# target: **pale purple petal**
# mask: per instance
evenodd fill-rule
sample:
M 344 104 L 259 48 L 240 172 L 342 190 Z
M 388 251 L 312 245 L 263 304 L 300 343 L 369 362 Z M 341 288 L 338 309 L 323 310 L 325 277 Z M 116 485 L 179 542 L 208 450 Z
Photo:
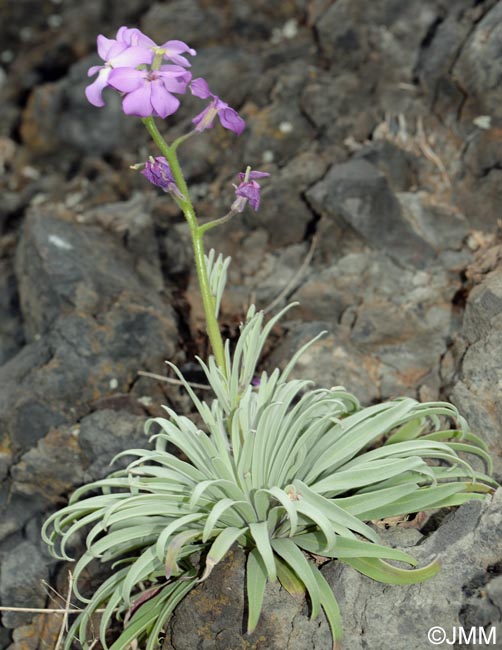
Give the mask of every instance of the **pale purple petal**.
M 92 76 L 97 73 L 105 67 L 103 66 L 102 66 L 96 65 L 98 66 L 93 66 L 88 70 L 87 75 L 88 77 Z
M 258 179 L 268 177 L 270 176 L 270 174 L 266 172 L 261 172 L 256 170 L 252 170 L 249 174 L 249 178 L 252 179 Z M 245 179 L 246 175 L 244 172 L 240 172 L 239 175 L 240 180 L 242 181 Z
M 178 108 L 180 104 L 179 100 L 168 92 L 163 85 L 161 80 L 151 82 L 151 105 L 152 105 L 156 115 L 162 118 L 165 118 L 169 115 L 173 114 Z
M 145 71 L 135 70 L 134 68 L 126 67 L 122 67 L 120 68 L 116 68 L 110 71 L 108 82 L 112 87 L 122 92 L 128 93 L 136 90 L 142 86 L 146 82 L 145 75 Z
M 134 32 L 133 36 L 136 44 L 142 47 L 149 48 L 158 48 L 157 44 L 150 38 L 143 33 L 139 29 L 135 28 L 130 32 Z
M 223 127 L 228 129 L 239 135 L 242 133 L 245 128 L 245 122 L 238 114 L 235 110 L 227 106 L 226 108 L 219 110 L 218 115 L 220 122 Z
M 164 50 L 168 56 L 180 54 L 187 52 L 193 56 L 197 55 L 195 50 L 182 41 L 176 40 L 169 40 L 159 47 Z
M 191 73 L 181 66 L 178 65 L 166 64 L 160 67 L 160 72 L 172 77 L 183 76 L 187 75 L 191 78 Z
M 115 67 L 130 67 L 134 68 L 142 64 L 150 64 L 153 59 L 153 52 L 142 47 L 138 46 L 130 46 L 132 47 L 127 47 L 121 52 L 115 56 L 109 59 L 110 63 Z
M 166 58 L 170 60 L 174 63 L 180 66 L 189 67 L 191 67 L 191 63 L 184 56 L 180 55 L 165 55 L 165 59 Z
M 217 112 L 214 107 L 213 102 L 211 102 L 203 111 L 192 119 L 192 123 L 196 125 L 195 130 L 200 132 L 210 128 L 212 128 Z
M 167 73 L 159 72 L 158 74 L 164 86 L 168 91 L 182 94 L 186 92 L 187 85 L 191 78 L 191 74 L 187 71 L 182 75 L 178 75 L 175 77 L 171 76 L 172 73 Z
M 113 46 L 116 45 L 117 41 L 106 37 L 102 35 L 98 35 L 97 40 L 97 48 L 98 54 L 103 61 L 107 61 L 109 53 Z
M 137 28 L 133 28 L 121 27 L 118 31 L 116 37 L 117 40 L 129 46 L 134 46 L 138 45 L 140 40 L 148 46 L 154 45 L 153 41 L 146 36 Z
M 246 183 L 242 183 L 236 190 L 236 195 L 244 198 L 248 199 L 250 205 L 256 212 L 259 208 L 260 202 L 260 187 L 256 181 L 251 181 Z
M 141 117 L 147 117 L 152 116 L 153 112 L 151 101 L 151 96 L 152 84 L 146 81 L 141 87 L 127 94 L 123 99 L 122 106 L 125 114 Z
M 89 102 L 96 107 L 103 107 L 105 103 L 102 97 L 102 91 L 108 84 L 108 80 L 111 70 L 109 67 L 103 67 L 99 73 L 98 76 L 94 82 L 85 88 L 85 94 Z
M 206 99 L 211 96 L 213 96 L 206 81 L 202 78 L 198 78 L 191 81 L 190 86 L 191 94 L 202 99 Z
M 131 30 L 125 26 L 121 26 L 118 30 L 116 34 L 116 40 L 123 43 L 127 45 L 131 45 L 129 34 L 132 30 Z

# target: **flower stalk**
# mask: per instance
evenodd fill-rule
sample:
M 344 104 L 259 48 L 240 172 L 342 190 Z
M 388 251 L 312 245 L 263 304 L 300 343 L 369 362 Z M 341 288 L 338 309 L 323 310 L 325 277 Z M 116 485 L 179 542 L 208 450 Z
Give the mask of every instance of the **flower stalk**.
M 197 275 L 206 321 L 206 328 L 215 359 L 218 366 L 226 377 L 227 373 L 223 342 L 216 316 L 214 299 L 211 293 L 205 258 L 203 238 L 204 233 L 207 228 L 199 225 L 193 205 L 191 201 L 187 185 L 177 157 L 175 146 L 169 146 L 159 131 L 153 117 L 147 117 L 142 120 L 150 135 L 162 154 L 168 162 L 181 196 L 175 198 L 184 215 L 189 227 L 194 255 Z

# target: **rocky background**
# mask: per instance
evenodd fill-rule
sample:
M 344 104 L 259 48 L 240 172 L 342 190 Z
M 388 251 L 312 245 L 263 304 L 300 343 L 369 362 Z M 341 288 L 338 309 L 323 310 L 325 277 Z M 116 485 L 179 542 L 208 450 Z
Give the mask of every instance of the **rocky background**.
M 502 478 L 502 241 L 502 2 L 494 0 L 174 0 L 166 3 L 143 0 L 26 0 L 0 3 L 0 599 L 3 606 L 43 607 L 62 604 L 69 566 L 51 560 L 40 540 L 40 524 L 77 485 L 105 476 L 115 452 L 145 443 L 141 425 L 165 403 L 185 411 L 188 405 L 181 389 L 138 372 L 166 374 L 165 358 L 178 363 L 195 381 L 194 354 L 207 354 L 185 226 L 174 205 L 128 168 L 152 151 L 140 121 L 122 116 L 118 97 L 109 95 L 106 108 L 96 110 L 84 98 L 87 68 L 96 63 L 95 35 L 112 36 L 120 25 L 138 26 L 158 42 L 178 37 L 199 50 L 192 69 L 248 121 L 241 138 L 219 128 L 185 143 L 181 156 L 201 216 L 222 216 L 232 198 L 231 181 L 248 164 L 269 172 L 259 215 L 250 212 L 208 235 L 208 244 L 234 258 L 221 322 L 232 337 L 250 301 L 271 311 L 294 299 L 301 303 L 275 333 L 262 366 L 285 365 L 293 350 L 324 328 L 330 333 L 305 356 L 296 373 L 323 386 L 343 384 L 366 404 L 404 394 L 425 400 L 446 399 L 453 401 L 492 450 L 498 478 Z M 404 588 L 384 587 L 332 562 L 324 569 L 341 603 L 348 649 L 430 648 L 425 634 L 430 626 L 496 626 L 502 640 L 502 501 L 498 495 L 489 504 L 469 503 L 454 513 L 438 513 L 419 528 L 396 528 L 381 533 L 389 544 L 410 547 L 422 562 L 438 555 L 445 570 L 428 584 Z M 252 637 L 242 637 L 242 558 L 236 553 L 180 606 L 166 637 L 164 650 L 229 649 L 325 650 L 331 646 L 325 621 L 309 622 L 307 605 L 271 587 L 263 620 Z M 0 620 L 0 649 L 43 650 L 55 647 L 60 617 L 8 612 Z M 182 109 L 164 126 L 172 138 L 186 131 L 201 101 L 187 97 Z

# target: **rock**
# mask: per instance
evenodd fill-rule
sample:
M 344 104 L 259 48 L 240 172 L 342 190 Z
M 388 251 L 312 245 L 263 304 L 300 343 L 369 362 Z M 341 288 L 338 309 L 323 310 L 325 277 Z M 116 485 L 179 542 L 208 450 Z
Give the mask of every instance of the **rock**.
M 161 44 L 173 39 L 181 39 L 191 46 L 196 48 L 212 42 L 218 42 L 222 37 L 223 21 L 219 12 L 196 0 L 175 0 L 168 4 L 154 3 L 144 16 L 141 22 L 141 29 L 153 39 L 156 43 Z
M 422 268 L 434 258 L 434 252 L 430 245 L 417 235 L 403 217 L 399 202 L 390 189 L 386 179 L 374 166 L 364 160 L 358 159 L 333 166 L 322 180 L 311 188 L 306 195 L 309 202 L 316 211 L 335 221 L 343 221 L 371 246 L 382 249 L 392 258 L 398 262 L 403 262 Z
M 90 482 L 103 478 L 113 470 L 122 468 L 132 461 L 134 457 L 123 457 L 111 466 L 111 462 L 116 455 L 127 449 L 150 448 L 151 444 L 144 430 L 146 420 L 145 416 L 136 416 L 124 411 L 106 410 L 97 411 L 82 419 L 79 432 L 78 439 L 83 456 L 83 465 L 85 469 L 85 482 Z
M 330 336 L 311 350 L 300 366 L 303 377 L 313 379 L 325 386 L 323 378 L 332 384 L 342 384 L 366 403 L 403 394 L 415 396 L 422 387 L 427 387 L 432 399 L 437 399 L 439 388 L 438 363 L 447 350 L 452 325 L 453 313 L 451 302 L 459 286 L 458 281 L 451 279 L 443 269 L 431 267 L 427 272 L 406 269 L 395 263 L 382 253 L 371 252 L 346 254 L 328 268 L 318 262 L 302 281 L 302 286 L 291 296 L 301 304 L 289 316 L 293 319 L 301 318 L 305 323 L 295 323 L 301 337 L 289 337 L 278 345 L 273 357 L 275 363 L 284 364 L 293 351 L 314 335 L 308 321 L 323 321 Z M 314 353 L 318 345 L 320 353 Z
M 441 526 L 419 545 L 407 549 L 422 566 L 436 558 L 443 568 L 434 578 L 417 585 L 390 586 L 375 582 L 339 562 L 328 562 L 321 570 L 332 587 L 341 609 L 344 632 L 343 647 L 355 650 L 401 647 L 422 650 L 427 643 L 427 632 L 432 626 L 441 625 L 449 636 L 456 626 L 500 626 L 500 610 L 491 605 L 487 590 L 497 594 L 496 570 L 502 553 L 502 490 L 484 503 L 476 501 L 466 504 L 446 518 Z M 206 650 L 229 648 L 237 649 L 244 648 L 292 650 L 311 650 L 331 647 L 330 634 L 324 616 L 313 622 L 308 621 L 306 603 L 302 598 L 292 597 L 276 584 L 267 585 L 262 615 L 255 632 L 251 636 L 242 632 L 245 620 L 243 584 L 244 580 L 244 553 L 234 549 L 223 562 L 217 566 L 208 580 L 194 589 L 178 607 L 169 627 L 163 650 L 188 650 L 201 643 Z M 395 539 L 406 539 L 408 530 L 396 531 Z M 476 595 L 476 609 L 468 607 L 475 599 Z M 477 584 L 475 593 L 468 586 Z
M 272 37 L 273 41 L 283 38 L 293 38 L 299 22 L 303 19 L 303 15 L 307 4 L 304 0 L 286 0 L 280 3 L 271 3 L 264 0 L 253 0 L 243 3 L 238 0 L 231 0 L 229 4 L 230 13 L 233 29 L 248 38 L 263 39 Z
M 502 371 L 499 360 L 499 350 L 502 343 L 502 328 L 500 324 L 500 313 L 502 309 L 502 268 L 497 268 L 486 276 L 484 280 L 472 290 L 467 300 L 462 333 L 471 345 L 463 356 L 459 374 L 459 380 L 453 388 L 451 398 L 460 410 L 467 415 L 469 423 L 474 433 L 480 435 L 490 447 L 495 465 L 496 474 L 502 476 L 502 447 L 500 443 L 500 429 L 502 425 L 502 412 L 498 398 L 502 384 Z
M 16 267 L 26 336 L 30 339 L 45 332 L 58 315 L 76 310 L 86 313 L 98 313 L 104 311 L 119 298 L 120 293 L 127 290 L 142 295 L 145 290 L 145 278 L 139 278 L 134 271 L 134 263 L 117 238 L 92 225 L 77 223 L 72 212 L 53 206 L 48 206 L 40 210 L 33 211 L 25 223 L 23 233 L 17 251 Z M 127 213 L 122 206 L 122 221 L 127 223 Z M 90 214 L 89 219 L 96 219 L 96 209 Z M 109 207 L 116 213 L 120 208 L 114 205 Z M 158 285 L 158 278 L 152 281 Z M 152 293 L 150 299 L 156 301 Z M 129 231 L 132 225 L 128 222 Z
M 263 89 L 262 94 L 268 90 L 271 96 L 271 103 L 264 102 L 265 106 L 257 109 L 251 106 L 248 109 L 249 121 L 243 155 L 243 159 L 256 168 L 263 162 L 274 162 L 281 166 L 289 163 L 294 156 L 307 150 L 315 137 L 315 130 L 304 115 L 297 101 L 297 96 L 309 79 L 310 67 L 305 63 L 294 62 L 286 64 L 270 71 L 260 83 L 269 85 L 269 89 Z
M 366 357 L 352 344 L 341 328 L 335 328 L 330 323 L 313 321 L 302 323 L 293 321 L 287 324 L 289 332 L 267 361 L 267 367 L 271 370 L 276 367 L 284 368 L 294 352 L 323 330 L 328 333 L 302 356 L 291 377 L 312 380 L 319 388 L 329 388 L 333 386 L 343 386 L 364 403 L 373 403 L 380 395 L 380 381 L 381 365 L 377 359 Z
M 496 229 L 499 217 L 498 206 L 502 198 L 502 193 L 500 186 L 502 175 L 500 168 L 500 148 L 502 144 L 502 119 L 500 125 L 490 117 L 490 128 L 482 131 L 476 129 L 470 136 L 470 143 L 466 150 L 464 163 L 469 173 L 463 174 L 454 181 L 454 189 L 457 203 L 467 216 L 471 227 L 493 233 Z
M 494 118 L 502 118 L 502 93 L 498 80 L 502 72 L 502 65 L 497 55 L 499 42 L 502 36 L 502 5 L 493 2 L 488 4 L 489 10 L 483 15 L 470 34 L 468 40 L 463 44 L 459 55 L 456 60 L 453 73 L 457 82 L 460 86 L 466 99 L 465 103 L 462 107 L 462 117 L 472 116 L 471 119 L 481 115 L 488 115 Z
M 391 189 L 399 199 L 399 192 L 407 192 L 415 188 L 417 184 L 418 164 L 417 158 L 410 152 L 387 140 L 376 140 L 365 145 L 356 153 L 355 157 L 363 159 L 375 166 L 380 172 L 384 174 Z
M 483 282 L 473 288 L 469 295 L 465 310 L 463 328 L 463 333 L 471 343 L 484 339 L 495 329 L 500 329 L 500 318 L 502 314 L 502 266 L 487 275 Z
M 463 100 L 464 96 L 451 72 L 452 68 L 457 60 L 458 54 L 472 29 L 472 23 L 478 19 L 479 7 L 475 7 L 472 0 L 460 0 L 438 8 L 440 12 L 436 21 L 432 24 L 419 52 L 415 69 L 415 73 L 427 95 L 431 104 L 448 120 L 453 118 L 452 112 L 456 110 Z
M 0 258 L 0 366 L 2 365 L 18 352 L 22 346 L 24 341 L 19 307 L 17 285 L 11 260 Z
M 133 150 L 138 142 L 138 134 L 144 142 L 144 133 L 141 123 L 137 120 L 129 120 L 122 114 L 120 96 L 110 90 L 105 90 L 104 96 L 107 106 L 101 110 L 89 104 L 83 91 L 89 83 L 86 71 L 92 66 L 100 63 L 99 59 L 94 55 L 78 62 L 70 68 L 68 76 L 59 81 L 37 86 L 33 91 L 23 112 L 20 130 L 25 147 L 29 150 L 35 159 L 57 157 L 58 166 L 68 165 L 75 157 L 76 152 L 92 155 L 110 154 L 118 148 L 122 142 L 127 141 Z
M 384 82 L 392 80 L 410 81 L 416 61 L 415 57 L 420 45 L 436 18 L 437 8 L 432 0 L 418 4 L 410 3 L 403 4 L 397 0 L 386 0 L 368 5 L 364 0 L 342 0 L 328 6 L 327 10 L 319 17 L 316 23 L 322 51 L 335 69 L 356 70 L 378 66 Z M 383 60 L 387 63 L 382 69 Z
M 435 625 L 445 629 L 448 638 L 452 638 L 453 629 L 462 626 L 500 625 L 500 613 L 491 609 L 493 616 L 489 622 L 476 615 L 466 621 L 465 612 L 471 596 L 467 593 L 468 585 L 476 581 L 480 588 L 478 599 L 489 605 L 484 588 L 493 578 L 492 567 L 497 566 L 501 556 L 502 508 L 502 493 L 501 490 L 484 504 L 476 501 L 466 504 L 447 518 L 435 533 L 410 552 L 422 566 L 434 558 L 440 562 L 442 569 L 434 578 L 419 585 L 401 586 L 386 586 L 370 580 L 347 568 L 330 563 L 324 573 L 338 598 L 344 622 L 344 646 L 351 649 L 400 647 L 404 644 L 412 650 L 421 650 L 427 646 L 427 631 Z
M 15 550 L 3 558 L 0 576 L 0 596 L 2 603 L 14 607 L 45 607 L 46 591 L 41 581 L 47 581 L 49 576 L 46 557 L 45 559 L 36 546 L 26 541 L 20 543 Z M 32 615 L 15 612 L 3 612 L 2 617 L 2 625 L 9 628 L 16 627 L 31 619 Z
M 74 426 L 50 430 L 46 436 L 39 441 L 37 445 L 28 450 L 11 469 L 12 484 L 11 497 L 17 496 L 32 499 L 38 502 L 40 509 L 59 502 L 62 495 L 84 482 L 83 460 L 78 437 L 78 427 Z
M 244 605 L 245 557 L 242 550 L 235 548 L 228 553 L 226 559 L 215 568 L 210 578 L 190 593 L 177 608 L 162 650 L 190 650 L 198 645 L 207 649 L 222 650 L 243 650 L 251 647 L 255 650 L 297 648 L 304 650 L 311 647 L 308 643 L 311 632 L 308 625 L 300 625 L 293 631 L 291 627 L 291 620 L 295 615 L 306 612 L 306 604 L 303 598 L 287 596 L 278 583 L 268 586 L 264 597 L 263 610 L 259 625 L 252 635 L 243 634 L 244 618 Z

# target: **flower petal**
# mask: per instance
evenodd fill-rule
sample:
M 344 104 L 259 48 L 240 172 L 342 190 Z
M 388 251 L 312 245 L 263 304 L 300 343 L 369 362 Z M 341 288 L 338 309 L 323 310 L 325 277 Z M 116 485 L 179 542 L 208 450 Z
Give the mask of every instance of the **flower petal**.
M 245 122 L 238 114 L 235 110 L 229 107 L 227 107 L 222 109 L 218 112 L 218 116 L 221 124 L 224 128 L 228 129 L 239 135 L 242 133 L 245 128 Z
M 173 73 L 167 73 L 159 72 L 158 74 L 164 86 L 169 92 L 173 92 L 182 94 L 186 92 L 187 85 L 191 78 L 191 72 L 186 71 L 181 75 L 177 74 L 176 76 L 172 76 Z
M 152 62 L 154 54 L 151 50 L 138 46 L 132 46 L 125 49 L 117 55 L 110 59 L 111 64 L 115 67 L 135 67 L 142 64 L 149 64 Z
M 109 85 L 108 80 L 111 70 L 109 67 L 103 67 L 94 82 L 85 88 L 85 93 L 86 97 L 91 104 L 97 107 L 103 107 L 105 103 L 102 97 L 102 92 L 105 87 Z
M 151 83 L 151 103 L 155 112 L 159 117 L 164 118 L 176 112 L 180 104 L 179 100 L 168 92 L 161 81 L 159 80 Z
M 116 40 L 108 38 L 100 34 L 97 38 L 97 48 L 98 54 L 103 61 L 107 61 L 109 53 L 112 48 L 117 42 Z
M 191 67 L 191 63 L 184 56 L 180 55 L 167 55 L 166 53 L 165 58 L 170 60 L 174 63 L 180 66 L 189 67 Z
M 168 56 L 179 54 L 187 52 L 193 56 L 197 55 L 196 54 L 196 50 L 188 46 L 185 42 L 177 40 L 171 40 L 166 42 L 159 47 L 165 51 Z
M 104 68 L 104 66 L 102 66 L 96 65 L 98 66 L 93 66 L 90 68 L 89 69 L 87 73 L 87 76 L 92 76 Z
M 242 183 L 236 190 L 236 195 L 248 199 L 249 203 L 254 210 L 257 211 L 259 207 L 260 203 L 260 187 L 256 181 L 252 181 L 247 183 Z
M 211 96 L 213 96 L 205 79 L 201 78 L 198 78 L 191 81 L 190 86 L 191 94 L 202 99 L 206 99 Z
M 111 70 L 108 81 L 109 85 L 122 92 L 133 92 L 142 86 L 146 81 L 144 71 L 135 70 L 134 68 L 126 67 L 120 67 Z
M 127 94 L 123 99 L 122 106 L 125 114 L 141 117 L 148 117 L 153 115 L 153 108 L 151 102 L 151 96 L 152 84 L 146 81 L 141 87 Z
M 133 28 L 128 35 L 129 38 L 131 38 L 131 44 L 138 45 L 145 48 L 155 48 L 157 47 L 156 43 L 137 28 Z
M 214 120 L 217 114 L 217 112 L 214 107 L 213 102 L 211 102 L 204 110 L 192 119 L 192 123 L 195 124 L 195 130 L 201 132 L 205 130 L 213 127 Z

